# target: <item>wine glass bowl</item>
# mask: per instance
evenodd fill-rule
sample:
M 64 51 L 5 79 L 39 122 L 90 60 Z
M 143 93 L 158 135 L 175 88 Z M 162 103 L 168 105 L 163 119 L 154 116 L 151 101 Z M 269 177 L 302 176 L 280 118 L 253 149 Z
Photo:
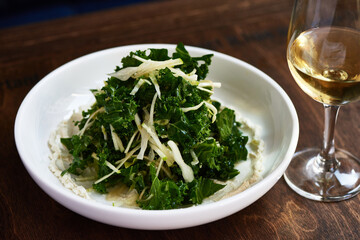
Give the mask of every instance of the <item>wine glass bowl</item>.
M 356 0 L 296 0 L 294 6 L 288 34 L 287 58 L 290 71 L 297 84 L 304 92 L 315 100 L 323 104 L 325 109 L 324 139 L 321 148 L 308 148 L 296 153 L 284 175 L 286 181 L 291 188 L 301 195 L 307 198 L 320 201 L 340 201 L 354 196 L 360 192 L 360 160 L 345 150 L 335 148 L 334 133 L 338 112 L 341 106 L 360 99 L 360 2 Z
M 291 41 L 291 45 L 288 50 L 288 57 L 289 67 L 296 81 L 303 91 L 317 101 L 330 105 L 342 105 L 359 99 L 360 95 L 360 63 L 359 59 L 360 53 L 360 47 L 353 47 L 359 44 L 360 32 L 349 28 L 331 27 L 320 27 L 307 30 L 300 34 L 295 40 Z

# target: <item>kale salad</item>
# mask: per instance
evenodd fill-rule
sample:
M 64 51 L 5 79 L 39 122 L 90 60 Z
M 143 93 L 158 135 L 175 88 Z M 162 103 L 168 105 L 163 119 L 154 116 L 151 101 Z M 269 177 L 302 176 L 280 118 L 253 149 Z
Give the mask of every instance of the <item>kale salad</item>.
M 75 134 L 59 138 L 61 151 L 56 155 L 68 155 L 62 163 L 61 170 L 58 177 L 69 177 L 76 183 L 89 182 L 86 191 L 108 194 L 120 186 L 126 193 L 131 192 L 135 194 L 133 200 L 137 208 L 152 210 L 174 209 L 201 204 L 205 199 L 225 187 L 227 181 L 237 176 L 239 172 L 235 167 L 239 162 L 246 161 L 248 157 L 247 143 L 249 139 L 240 129 L 241 123 L 236 120 L 235 111 L 223 106 L 217 101 L 211 99 L 214 89 L 221 87 L 220 83 L 206 79 L 213 54 L 196 57 L 190 56 L 184 45 L 180 43 L 170 56 L 167 49 L 151 49 L 131 52 L 121 60 L 121 66 L 117 66 L 104 83 L 103 88 L 91 90 L 96 100 L 91 107 L 81 112 L 81 117 L 70 123 L 77 129 Z

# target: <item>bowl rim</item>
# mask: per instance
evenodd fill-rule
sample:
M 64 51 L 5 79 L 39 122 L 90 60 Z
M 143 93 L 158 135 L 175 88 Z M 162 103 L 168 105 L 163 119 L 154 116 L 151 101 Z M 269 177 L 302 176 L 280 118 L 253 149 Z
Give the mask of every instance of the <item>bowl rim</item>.
M 203 53 L 212 53 L 218 57 L 227 61 L 233 62 L 249 70 L 257 75 L 264 80 L 274 88 L 284 101 L 291 117 L 288 121 L 292 123 L 292 129 L 291 138 L 283 159 L 275 169 L 272 169 L 270 173 L 262 179 L 247 189 L 235 195 L 217 202 L 209 203 L 187 208 L 164 210 L 147 210 L 118 207 L 115 208 L 111 206 L 87 200 L 76 195 L 50 183 L 39 177 L 31 166 L 31 162 L 25 154 L 24 147 L 21 138 L 21 124 L 25 109 L 39 89 L 41 89 L 42 85 L 52 80 L 53 76 L 59 74 L 68 68 L 94 57 L 100 57 L 106 55 L 110 52 L 119 50 L 125 48 L 133 49 L 152 48 L 160 48 L 174 49 L 176 44 L 165 44 L 157 43 L 155 44 L 136 44 L 120 46 L 97 51 L 81 56 L 62 65 L 49 73 L 44 77 L 29 91 L 19 107 L 15 120 L 14 133 L 16 146 L 21 159 L 25 167 L 31 176 L 41 189 L 51 196 L 54 200 L 59 202 L 66 207 L 69 208 L 58 200 L 53 198 L 53 194 L 62 195 L 66 201 L 75 201 L 76 204 L 81 204 L 88 208 L 95 208 L 102 211 L 111 212 L 111 214 L 117 214 L 121 213 L 130 216 L 137 216 L 141 217 L 146 216 L 153 217 L 166 215 L 171 216 L 194 214 L 208 212 L 220 207 L 219 205 L 224 206 L 234 204 L 240 200 L 243 196 L 261 191 L 263 193 L 257 198 L 246 205 L 247 206 L 251 204 L 264 195 L 281 177 L 289 164 L 294 153 L 297 145 L 299 134 L 299 124 L 297 114 L 294 106 L 289 97 L 279 84 L 259 69 L 241 60 L 226 54 L 199 47 L 185 45 L 186 49 L 190 52 L 195 51 L 199 51 Z M 269 186 L 263 186 L 266 182 L 270 182 Z M 232 212 L 237 212 L 245 207 L 240 207 L 242 208 Z

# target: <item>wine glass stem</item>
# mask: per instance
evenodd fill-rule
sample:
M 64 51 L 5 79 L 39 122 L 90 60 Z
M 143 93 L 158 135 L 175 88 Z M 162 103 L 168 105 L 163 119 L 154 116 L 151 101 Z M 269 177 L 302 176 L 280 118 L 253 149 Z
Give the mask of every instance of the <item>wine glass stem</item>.
M 323 173 L 328 172 L 332 173 L 336 170 L 339 165 L 339 163 L 335 156 L 335 148 L 334 143 L 335 131 L 335 127 L 340 106 L 328 105 L 324 104 L 325 114 L 324 128 L 323 139 L 323 145 L 317 161 L 318 166 L 321 168 Z

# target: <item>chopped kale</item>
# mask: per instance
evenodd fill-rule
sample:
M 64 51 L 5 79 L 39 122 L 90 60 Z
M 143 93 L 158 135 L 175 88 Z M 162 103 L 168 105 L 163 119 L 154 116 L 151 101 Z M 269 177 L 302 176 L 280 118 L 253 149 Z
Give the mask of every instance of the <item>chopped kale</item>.
M 170 58 L 167 49 L 150 49 L 146 51 L 138 50 L 121 59 L 122 66 L 114 68 L 116 73 L 137 68 L 143 71 L 140 77 L 131 76 L 125 81 L 113 76 L 109 77 L 102 88 L 91 90 L 96 101 L 89 110 L 82 112 L 83 118 L 76 123 L 80 130 L 79 134 L 66 138 L 62 138 L 61 142 L 73 157 L 72 163 L 62 174 L 68 173 L 80 176 L 86 169 L 92 169 L 96 174 L 93 189 L 102 194 L 108 193 L 110 188 L 118 184 L 124 184 L 130 189 L 135 189 L 139 195 L 137 203 L 142 209 L 174 209 L 202 203 L 205 199 L 221 189 L 226 185 L 215 183 L 215 180 L 228 180 L 239 174 L 235 167 L 236 163 L 247 158 L 247 150 L 245 146 L 248 140 L 239 129 L 239 124 L 235 119 L 235 111 L 221 107 L 220 103 L 211 100 L 211 85 L 199 89 L 198 84 L 209 82 L 204 81 L 208 72 L 212 54 L 196 57 L 191 57 L 181 42 Z M 182 63 L 157 68 L 152 65 L 180 59 Z M 174 141 L 181 155 L 177 156 L 168 145 L 168 141 Z M 193 181 L 185 181 L 184 174 L 194 175 Z M 215 123 L 212 121 L 215 111 L 208 107 L 214 105 L 217 111 Z M 198 162 L 194 162 L 194 154 Z M 186 173 L 183 166 L 187 166 Z M 148 72 L 146 66 L 152 71 Z

